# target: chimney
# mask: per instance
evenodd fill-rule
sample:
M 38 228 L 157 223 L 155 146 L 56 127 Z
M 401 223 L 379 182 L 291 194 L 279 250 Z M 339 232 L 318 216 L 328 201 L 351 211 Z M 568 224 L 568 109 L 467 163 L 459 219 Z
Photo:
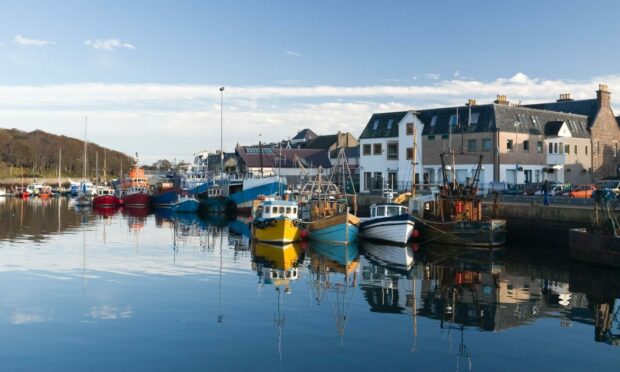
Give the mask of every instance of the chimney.
M 476 100 L 474 99 L 468 99 L 468 101 L 466 105 L 467 106 L 471 107 L 476 105 Z
M 599 88 L 597 91 L 597 99 L 599 107 L 605 107 L 610 108 L 610 92 L 607 85 L 605 84 L 599 84 Z
M 509 103 L 509 102 L 506 97 L 506 95 L 497 95 L 497 97 L 495 101 L 493 102 L 496 104 L 508 105 Z
M 561 93 L 557 102 L 567 102 L 574 101 L 574 99 L 572 99 L 571 94 L 571 93 L 566 92 L 568 93 Z

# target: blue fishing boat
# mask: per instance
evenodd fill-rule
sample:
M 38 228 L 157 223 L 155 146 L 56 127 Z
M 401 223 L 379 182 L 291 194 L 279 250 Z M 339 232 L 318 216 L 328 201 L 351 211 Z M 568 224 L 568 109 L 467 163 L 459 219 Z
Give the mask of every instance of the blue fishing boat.
M 157 192 L 152 195 L 152 202 L 155 207 L 165 207 L 163 208 L 170 207 L 176 203 L 178 197 L 176 189 L 167 189 L 165 190 L 161 190 Z
M 182 213 L 193 213 L 197 212 L 200 204 L 199 201 L 192 196 L 183 195 L 179 197 L 175 204 L 172 205 L 171 208 L 173 212 Z
M 267 198 L 274 197 L 282 195 L 283 191 L 287 189 L 287 182 L 284 177 L 274 176 L 269 177 L 255 178 L 250 178 L 244 179 L 240 184 L 235 184 L 233 179 L 229 185 L 230 191 L 229 198 L 235 205 L 238 213 L 250 213 L 251 211 L 253 201 L 259 198 L 259 196 Z

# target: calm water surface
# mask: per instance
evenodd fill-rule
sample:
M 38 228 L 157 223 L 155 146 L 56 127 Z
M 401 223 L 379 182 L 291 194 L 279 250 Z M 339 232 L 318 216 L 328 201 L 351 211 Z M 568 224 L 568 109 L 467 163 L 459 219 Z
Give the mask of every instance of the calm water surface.
M 230 221 L 220 217 L 176 216 L 166 211 L 130 210 L 95 211 L 75 209 L 68 199 L 42 200 L 0 199 L 0 369 L 14 371 L 157 370 L 410 370 L 467 371 L 584 370 L 617 371 L 620 366 L 620 271 L 574 264 L 567 259 L 564 246 L 538 253 L 534 247 L 509 248 L 495 253 L 456 250 L 444 247 L 394 248 L 363 244 L 349 248 L 308 244 L 283 246 L 249 245 L 247 222 L 240 218 Z

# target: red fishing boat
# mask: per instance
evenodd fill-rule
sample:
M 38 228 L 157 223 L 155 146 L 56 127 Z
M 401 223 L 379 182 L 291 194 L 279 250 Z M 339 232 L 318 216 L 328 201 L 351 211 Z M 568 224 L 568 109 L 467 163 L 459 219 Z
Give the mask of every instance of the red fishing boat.
M 136 164 L 130 169 L 129 176 L 122 180 L 120 188 L 120 197 L 125 207 L 148 207 L 150 203 L 151 197 L 149 190 L 149 185 L 145 176 L 143 169 Z
M 122 205 L 123 201 L 114 194 L 114 190 L 109 187 L 97 187 L 97 193 L 92 202 L 93 207 L 114 207 Z

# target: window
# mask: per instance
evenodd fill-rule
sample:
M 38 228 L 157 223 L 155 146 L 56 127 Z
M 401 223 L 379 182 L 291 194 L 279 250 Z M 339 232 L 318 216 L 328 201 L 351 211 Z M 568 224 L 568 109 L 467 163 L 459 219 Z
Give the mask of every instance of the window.
M 595 144 L 595 154 L 598 155 L 599 153 L 599 142 L 598 140 Z
M 433 135 L 429 135 L 428 138 L 428 140 L 434 140 L 435 138 L 435 136 Z
M 413 135 L 413 125 L 415 124 L 411 123 L 406 123 L 406 135 Z
M 379 124 L 379 120 L 375 120 L 375 122 L 373 124 L 373 129 L 375 132 L 378 128 Z
M 565 145 L 564 147 L 564 151 L 566 154 L 570 154 L 570 145 Z
M 613 152 L 613 157 L 617 157 L 618 148 L 618 144 L 616 143 L 614 143 Z
M 535 177 L 534 182 L 539 182 L 541 181 L 540 174 L 540 170 L 535 170 Z
M 379 206 L 381 207 L 377 207 L 377 216 L 384 216 L 385 214 L 385 206 Z
M 586 144 L 585 149 L 585 155 L 589 154 L 588 153 L 588 147 Z
M 450 117 L 449 121 L 449 125 L 452 126 L 456 125 L 458 122 L 458 118 L 456 114 L 452 114 Z
M 412 149 L 411 147 L 406 149 L 406 160 L 412 160 L 413 158 L 413 147 Z
M 269 214 L 270 212 L 270 208 L 269 206 L 265 206 L 264 211 L 264 213 Z
M 387 126 L 387 129 L 392 129 L 393 123 L 393 119 L 389 119 Z
M 367 155 L 367 156 L 371 155 L 371 145 L 369 144 L 364 144 L 363 147 L 363 155 Z
M 431 120 L 430 126 L 433 127 L 436 125 L 437 120 L 437 116 L 433 116 Z
M 390 160 L 397 160 L 398 158 L 398 143 L 388 143 L 387 146 L 387 159 Z
M 512 139 L 508 139 L 507 142 L 507 150 L 509 151 L 513 151 L 513 141 Z
M 574 145 L 574 154 L 577 155 L 577 145 Z
M 552 152 L 556 153 L 560 153 L 558 151 L 558 143 L 554 143 L 553 146 L 554 144 L 554 151 Z
M 469 123 L 472 124 L 477 124 L 479 119 L 479 113 L 471 113 L 470 119 Z
M 542 141 L 538 141 L 537 144 L 537 151 L 538 153 L 542 153 L 543 151 L 543 143 Z
M 447 134 L 443 134 L 442 137 L 442 139 L 449 139 L 449 135 Z
M 291 207 L 286 207 L 286 214 L 290 214 L 291 212 Z
M 387 209 L 387 216 L 395 216 L 399 214 L 399 207 L 391 206 L 390 205 Z
M 374 144 L 373 145 L 373 155 L 381 155 L 382 151 L 382 144 L 380 143 L 376 143 Z
M 491 139 L 483 139 L 482 142 L 482 151 L 491 151 Z
M 397 188 L 397 173 L 395 172 L 388 172 L 388 188 L 392 190 L 396 190 Z
M 538 126 L 539 122 L 538 121 L 538 117 L 536 116 L 531 116 L 532 123 L 537 126 Z
M 471 139 L 469 140 L 468 141 L 468 148 L 467 148 L 469 152 L 473 152 L 477 151 L 477 142 L 475 139 Z
M 529 151 L 529 140 L 525 140 L 523 143 L 523 151 Z
M 293 213 L 296 214 L 297 214 L 297 207 L 293 207 Z

